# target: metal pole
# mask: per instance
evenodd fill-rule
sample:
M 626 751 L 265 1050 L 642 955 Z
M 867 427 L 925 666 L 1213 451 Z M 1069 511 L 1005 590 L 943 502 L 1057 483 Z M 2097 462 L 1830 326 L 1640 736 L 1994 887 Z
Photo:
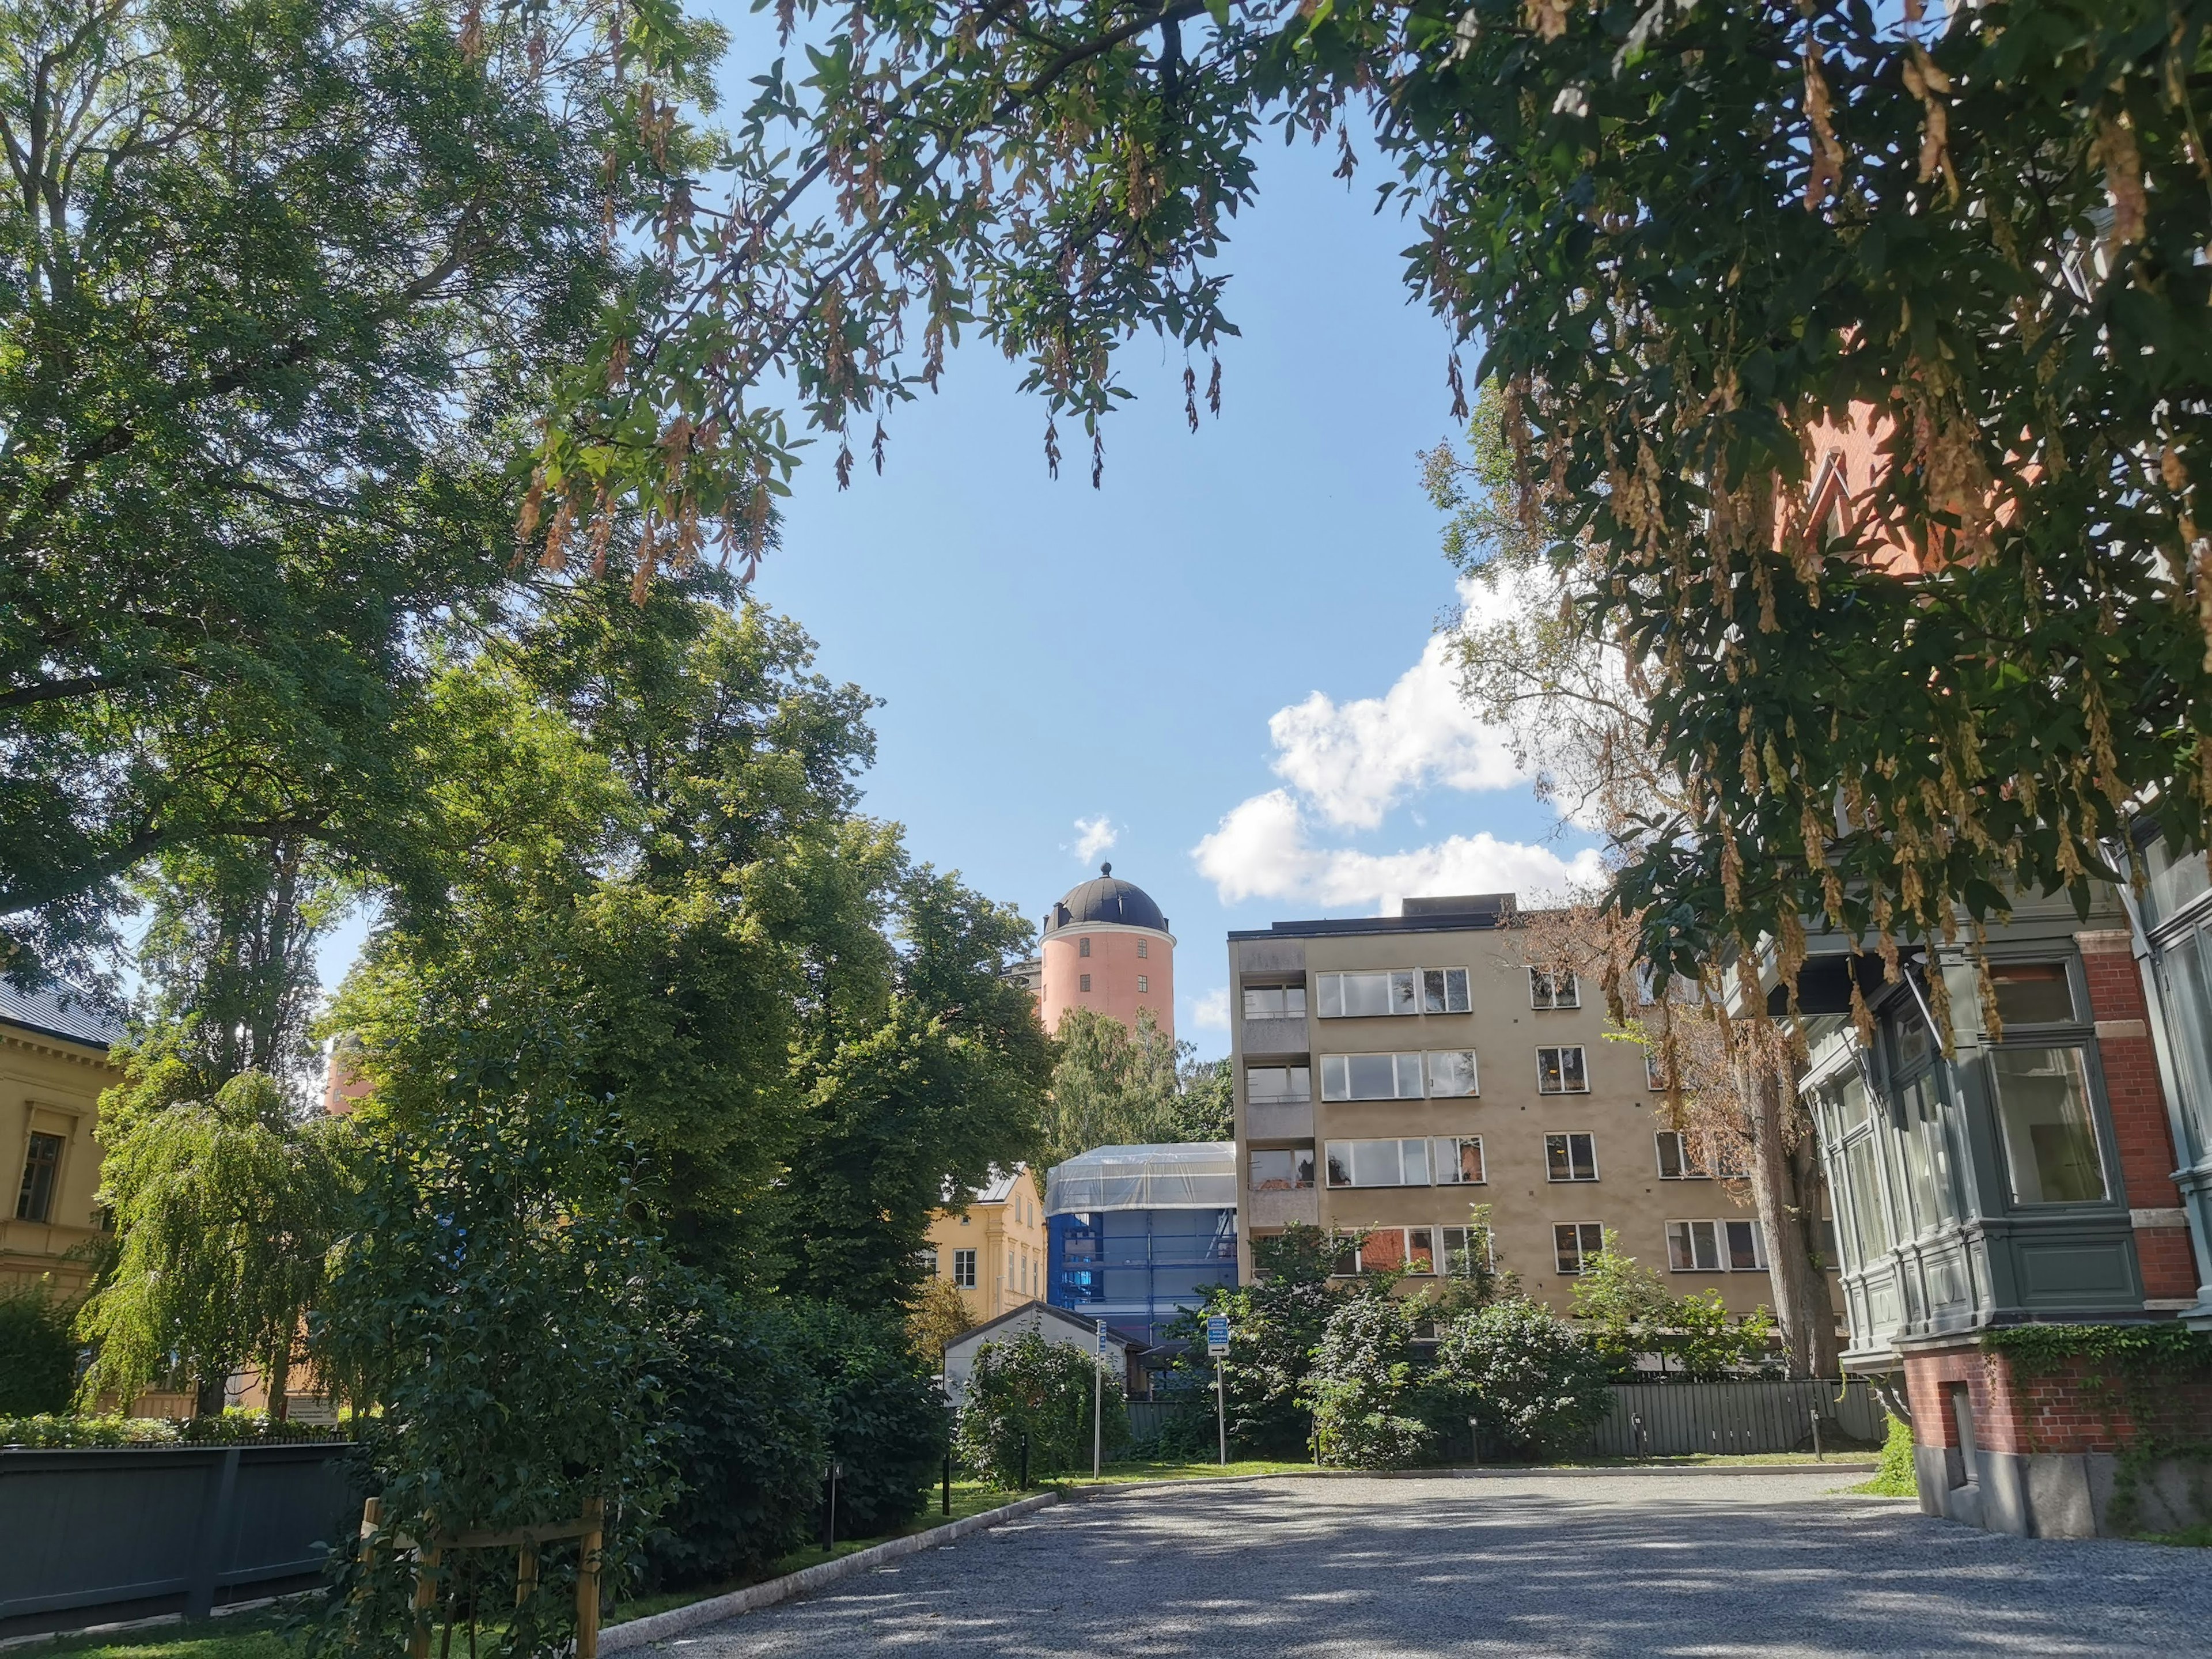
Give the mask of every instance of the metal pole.
M 1223 1362 L 1217 1358 L 1216 1370 L 1217 1391 L 1217 1413 L 1219 1465 L 1225 1467 L 1227 1462 L 1225 1432 L 1225 1392 Z
M 948 1451 L 944 1459 L 942 1498 L 942 1514 L 949 1517 L 951 1510 L 951 1456 Z
M 1812 1421 L 1812 1430 L 1816 1461 L 1825 1461 L 1821 1441 L 1820 1416 L 1817 1407 L 1808 1408 Z
M 1103 1424 L 1103 1390 L 1104 1367 L 1103 1363 L 1095 1363 L 1094 1366 L 1093 1480 L 1100 1477 Z

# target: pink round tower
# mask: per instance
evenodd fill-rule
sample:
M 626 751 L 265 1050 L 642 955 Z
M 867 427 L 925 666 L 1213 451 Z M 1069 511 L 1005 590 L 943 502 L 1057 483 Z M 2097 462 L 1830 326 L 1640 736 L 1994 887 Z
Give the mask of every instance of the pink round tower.
M 1064 1012 L 1083 1006 L 1133 1028 L 1141 1012 L 1150 1011 L 1162 1032 L 1172 1038 L 1174 1027 L 1173 937 L 1157 904 L 1139 887 L 1113 878 L 1110 862 L 1102 866 L 1101 875 L 1073 889 L 1052 907 L 1045 921 L 1042 950 L 1041 1015 L 1048 1030 L 1056 1030 Z

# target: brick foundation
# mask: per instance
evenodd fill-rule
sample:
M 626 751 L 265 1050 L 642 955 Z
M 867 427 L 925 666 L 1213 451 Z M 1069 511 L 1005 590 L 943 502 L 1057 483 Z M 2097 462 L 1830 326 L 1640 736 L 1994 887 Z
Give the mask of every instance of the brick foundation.
M 1917 1442 L 1957 1450 L 1959 1432 L 1946 1394 L 1949 1384 L 1966 1385 L 1979 1450 L 2013 1455 L 2121 1452 L 2148 1434 L 2169 1443 L 2212 1438 L 2212 1380 L 2181 1382 L 2163 1379 L 2136 1403 L 2143 1410 L 2140 1419 L 2128 1411 L 2124 1389 L 2091 1380 L 2095 1364 L 2077 1358 L 2049 1374 L 2021 1377 L 2007 1356 L 1972 1347 L 1910 1354 L 1904 1363 Z

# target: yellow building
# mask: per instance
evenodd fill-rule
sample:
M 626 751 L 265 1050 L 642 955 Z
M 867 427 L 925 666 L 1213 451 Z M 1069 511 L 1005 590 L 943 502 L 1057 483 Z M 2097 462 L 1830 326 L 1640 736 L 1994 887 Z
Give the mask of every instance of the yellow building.
M 1042 1204 L 1025 1164 L 1007 1173 L 995 1172 L 987 1187 L 971 1196 L 964 1210 L 939 1210 L 930 1226 L 928 1255 L 933 1277 L 950 1280 L 961 1291 L 973 1324 L 980 1324 L 1027 1303 L 1045 1300 L 1046 1237 Z
M 43 994 L 22 994 L 0 981 L 0 1170 L 15 1176 L 0 1212 L 0 1289 L 48 1278 L 61 1291 L 78 1290 L 89 1276 L 83 1249 L 103 1236 L 94 1196 L 99 1185 L 100 1151 L 94 1137 L 100 1095 L 121 1078 L 108 1059 L 109 1045 L 122 1035 L 118 1023 L 89 1007 Z

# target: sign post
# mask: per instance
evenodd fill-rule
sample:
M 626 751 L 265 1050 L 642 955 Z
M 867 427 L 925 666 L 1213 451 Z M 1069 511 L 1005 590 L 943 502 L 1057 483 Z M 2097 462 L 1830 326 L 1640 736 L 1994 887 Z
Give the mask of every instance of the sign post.
M 1219 1463 L 1225 1467 L 1227 1462 L 1225 1429 L 1225 1389 L 1222 1362 L 1230 1352 L 1230 1326 L 1226 1316 L 1216 1315 L 1208 1317 L 1206 1323 L 1207 1352 L 1215 1361 L 1217 1391 L 1217 1420 Z
M 1094 1480 L 1100 1477 L 1103 1413 L 1103 1386 L 1108 1346 L 1108 1326 L 1103 1318 L 1097 1321 L 1095 1376 L 1093 1472 Z

